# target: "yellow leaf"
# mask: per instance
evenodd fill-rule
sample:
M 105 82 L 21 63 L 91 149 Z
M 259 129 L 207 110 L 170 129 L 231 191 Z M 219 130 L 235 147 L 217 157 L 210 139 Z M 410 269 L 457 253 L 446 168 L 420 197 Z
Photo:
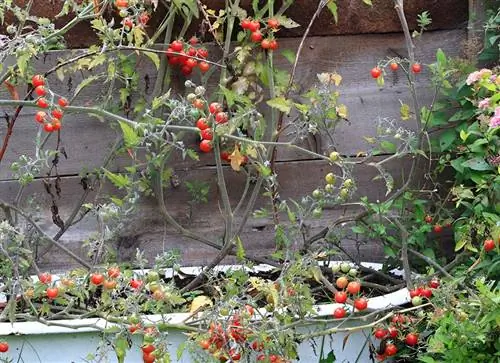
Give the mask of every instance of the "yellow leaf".
M 335 73 L 321 73 L 316 75 L 319 81 L 323 84 L 328 85 L 333 82 L 336 86 L 339 86 L 342 80 L 342 78 L 339 74 Z
M 229 157 L 229 158 L 231 162 L 231 166 L 233 170 L 238 171 L 240 170 L 240 166 L 241 166 L 245 159 L 244 156 L 241 155 L 238 145 L 235 145 L 235 148 L 233 152 Z
M 409 105 L 402 103 L 400 108 L 400 112 L 401 118 L 402 120 L 406 120 L 410 119 L 410 109 Z
M 252 146 L 248 146 L 246 149 L 246 155 L 252 158 L 257 158 L 257 153 L 256 149 Z
M 338 106 L 336 108 L 338 116 L 345 119 L 348 117 L 348 111 L 346 106 L 342 104 Z
M 212 306 L 213 304 L 210 298 L 206 297 L 208 296 L 201 295 L 194 298 L 191 304 L 190 309 L 190 313 L 193 313 L 200 310 L 202 307 L 207 306 Z

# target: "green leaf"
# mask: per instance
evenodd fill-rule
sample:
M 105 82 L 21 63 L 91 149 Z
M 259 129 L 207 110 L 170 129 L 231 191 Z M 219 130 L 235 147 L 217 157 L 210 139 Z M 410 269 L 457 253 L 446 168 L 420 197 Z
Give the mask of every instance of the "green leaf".
M 286 49 L 281 52 L 281 53 L 285 59 L 286 59 L 292 64 L 295 62 L 296 56 L 295 52 L 289 49 Z
M 327 8 L 329 9 L 332 14 L 334 18 L 335 23 L 339 22 L 338 21 L 338 12 L 336 3 L 333 1 L 329 1 L 327 4 Z
M 460 136 L 461 140 L 465 142 L 470 134 L 466 132 L 464 131 L 466 130 L 460 130 Z
M 460 250 L 467 244 L 467 240 L 464 238 L 465 239 L 458 240 L 455 246 L 455 252 L 456 252 Z
M 245 250 L 243 246 L 243 244 L 239 236 L 237 236 L 236 239 L 236 256 L 238 261 L 240 262 L 244 262 L 245 260 Z
M 385 140 L 383 140 L 382 142 L 381 140 L 380 146 L 386 151 L 391 153 L 395 153 L 397 150 L 397 148 L 395 144 Z
M 327 356 L 323 358 L 323 357 L 320 358 L 319 363 L 335 363 L 336 361 L 336 357 L 333 350 L 329 352 Z
M 453 144 L 456 139 L 456 132 L 453 130 L 448 130 L 444 132 L 439 136 L 439 141 L 440 151 L 444 151 L 449 149 L 449 147 Z
M 177 356 L 177 360 L 180 361 L 186 346 L 187 341 L 184 341 L 178 346 L 176 354 Z
M 288 29 L 299 27 L 300 27 L 300 24 L 287 17 L 283 16 L 277 16 L 276 18 L 279 22 L 280 26 L 281 26 Z
M 424 249 L 422 253 L 427 257 L 431 258 L 431 259 L 435 260 L 436 257 L 435 256 L 434 250 L 430 248 L 425 248 L 427 249 Z
M 82 90 L 93 82 L 99 79 L 101 77 L 97 75 L 95 75 L 87 78 L 81 81 L 79 85 L 76 88 L 74 93 L 74 97 L 76 97 Z
M 478 157 L 473 158 L 461 163 L 462 166 L 467 167 L 473 170 L 481 171 L 492 170 L 492 168 L 483 158 L 479 157 Z
M 159 56 L 155 53 L 149 52 L 144 52 L 145 55 L 149 57 L 155 66 L 158 71 L 160 64 L 160 60 Z
M 138 145 L 140 140 L 140 139 L 135 130 L 135 129 L 125 122 L 121 121 L 119 121 L 120 126 L 122 130 L 126 148 L 127 147 L 133 147 Z
M 395 252 L 391 247 L 386 245 L 386 246 L 383 247 L 384 253 L 386 256 L 395 258 L 397 256 Z
M 439 48 L 436 53 L 436 58 L 441 68 L 442 68 L 446 67 L 447 61 L 445 53 Z
M 457 112 L 448 120 L 451 122 L 453 122 L 463 120 L 468 120 L 475 115 L 475 110 L 473 109 L 465 109 Z
M 127 175 L 121 174 L 116 174 L 111 172 L 106 169 L 104 169 L 105 175 L 111 182 L 115 186 L 120 189 L 129 186 L 131 182 Z
M 115 352 L 119 363 L 124 363 L 126 354 L 130 347 L 129 346 L 127 339 L 121 336 L 119 336 L 115 339 L 114 346 Z
M 270 107 L 275 108 L 282 112 L 287 114 L 291 111 L 291 107 L 292 103 L 291 100 L 288 100 L 283 97 L 277 97 L 272 99 L 271 99 L 266 102 Z

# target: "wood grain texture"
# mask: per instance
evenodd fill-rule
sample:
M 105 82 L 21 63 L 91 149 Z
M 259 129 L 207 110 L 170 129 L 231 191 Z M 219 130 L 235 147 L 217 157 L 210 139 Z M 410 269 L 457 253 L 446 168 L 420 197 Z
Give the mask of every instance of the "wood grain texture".
M 381 90 L 369 75 L 369 71 L 379 60 L 399 54 L 404 56 L 402 35 L 398 34 L 314 37 L 307 40 L 305 51 L 297 69 L 296 80 L 303 91 L 317 83 L 316 73 L 337 71 L 344 79 L 339 89 L 340 99 L 349 108 L 349 121 L 339 123 L 334 136 L 336 150 L 345 155 L 354 155 L 360 151 L 367 151 L 374 147 L 364 140 L 363 136 L 375 136 L 379 119 L 399 120 L 400 102 L 410 102 L 402 71 L 394 75 L 390 70 L 386 77 L 386 85 Z M 61 159 L 58 172 L 63 175 L 78 175 L 82 167 L 89 170 L 99 166 L 118 135 L 115 124 L 112 128 L 108 119 L 104 122 L 84 114 L 65 116 L 62 135 L 62 142 L 68 155 L 68 160 Z M 34 109 L 25 109 L 16 125 L 10 147 L 0 169 L 0 181 L 14 177 L 7 167 L 22 154 L 33 155 L 34 141 L 38 128 L 33 119 Z M 416 41 L 417 49 L 416 58 L 424 64 L 433 62 L 436 49 L 441 48 L 450 56 L 458 56 L 465 33 L 461 30 L 426 32 L 421 39 Z M 143 56 L 138 67 L 141 73 L 140 93 L 147 96 L 152 92 L 145 84 L 154 84 L 157 72 L 147 58 Z M 70 74 L 62 83 L 54 76 L 49 79 L 51 88 L 59 94 L 70 96 L 82 78 L 82 74 Z M 98 83 L 83 90 L 75 105 L 91 105 L 100 99 L 104 91 L 102 84 Z M 430 104 L 434 96 L 428 86 L 429 75 L 425 66 L 424 71 L 418 76 L 417 83 L 421 106 Z M 44 71 L 54 66 L 59 58 L 65 58 L 76 52 L 49 52 L 34 66 L 37 71 Z M 311 158 L 294 150 L 281 149 L 277 158 L 282 161 Z M 281 49 L 297 49 L 298 39 L 282 40 Z M 290 64 L 279 55 L 275 61 L 280 69 L 290 69 Z M 214 165 L 212 156 L 203 156 L 197 166 Z M 332 149 L 327 139 L 321 141 L 319 153 L 325 153 Z M 193 135 L 186 139 L 186 144 L 197 149 L 197 137 Z M 176 74 L 173 83 L 178 89 L 183 83 L 184 78 Z M 117 170 L 129 161 L 120 158 L 111 169 Z M 403 128 L 414 129 L 414 122 L 399 122 Z M 285 123 L 293 123 L 296 115 L 292 114 L 285 118 Z M 180 166 L 188 167 L 191 163 L 176 158 Z M 0 136 L 5 132 L 5 123 L 0 123 Z M 0 108 L 0 112 L 12 113 L 12 108 Z M 310 144 L 304 141 L 301 145 L 310 149 Z M 56 140 L 50 140 L 49 145 L 53 146 Z M 217 84 L 214 78 L 212 85 Z
M 117 249 L 117 258 L 121 261 L 128 261 L 134 257 L 137 247 L 144 251 L 145 256 L 151 262 L 158 253 L 174 249 L 181 251 L 182 263 L 186 265 L 205 264 L 216 255 L 216 250 L 181 236 L 165 223 L 157 208 L 156 199 L 142 197 L 135 212 L 124 219 L 118 235 L 113 241 L 111 245 Z M 182 183 L 178 188 L 169 188 L 165 194 L 166 205 L 174 218 L 185 227 L 217 242 L 223 233 L 222 217 L 219 210 L 215 171 L 213 167 L 203 167 L 198 169 L 188 170 L 176 170 Z M 280 196 L 282 200 L 293 199 L 300 201 L 302 197 L 324 182 L 323 178 L 326 173 L 335 169 L 320 161 L 279 162 L 278 169 L 280 180 Z M 247 251 L 259 255 L 266 256 L 274 250 L 274 227 L 268 218 L 251 218 L 243 230 L 241 238 Z M 364 165 L 358 165 L 353 171 L 353 175 L 358 184 L 357 197 L 367 195 L 372 200 L 383 200 L 385 196 L 385 189 L 383 181 L 373 179 L 377 175 L 374 169 Z M 97 223 L 94 216 L 86 216 L 76 227 L 69 229 L 61 241 L 67 247 L 79 255 L 86 256 L 86 249 L 81 245 L 96 231 Z M 58 229 L 51 221 L 49 200 L 39 180 L 28 187 L 25 192 L 26 203 L 33 198 L 41 202 L 41 209 L 35 214 L 42 228 L 50 234 L 54 236 Z M 82 191 L 79 177 L 65 177 L 61 182 L 62 193 L 58 203 L 61 216 L 64 220 L 70 212 Z M 45 269 L 60 270 L 78 266 L 55 248 L 40 246 L 38 259 L 40 267 Z M 356 213 L 356 208 L 346 206 L 340 208 L 326 209 L 322 218 L 306 221 L 309 235 L 313 235 L 321 229 L 341 216 Z M 193 180 L 205 181 L 210 185 L 209 200 L 207 204 L 196 205 L 191 211 L 188 203 L 191 198 L 183 182 Z M 381 247 L 374 241 L 360 243 L 347 239 L 342 244 L 351 253 L 357 253 L 358 247 L 361 258 L 372 260 L 379 260 L 384 256 Z M 244 175 L 227 169 L 225 174 L 232 203 L 236 205 L 244 182 Z M 409 160 L 395 159 L 386 167 L 394 175 L 397 187 L 405 179 L 408 172 Z M 13 200 L 18 188 L 15 182 L 0 182 L 0 199 Z M 268 207 L 268 200 L 260 197 L 256 207 Z M 293 241 L 294 248 L 301 248 L 303 241 L 299 238 Z M 103 194 L 113 192 L 109 186 L 103 186 Z M 94 197 L 91 193 L 87 201 L 92 202 Z M 241 219 L 238 215 L 235 220 L 237 225 Z
M 339 23 L 335 23 L 330 12 L 325 9 L 311 30 L 311 35 L 334 35 L 399 32 L 401 28 L 392 1 L 378 0 L 373 0 L 373 7 L 365 6 L 361 0 L 337 0 Z M 432 19 L 431 30 L 465 28 L 467 23 L 468 13 L 467 0 L 414 0 L 405 2 L 405 12 L 411 29 L 416 28 L 416 16 L 423 11 L 428 10 Z M 287 15 L 301 25 L 301 27 L 288 30 L 280 30 L 279 37 L 292 37 L 301 36 L 316 8 L 319 0 L 299 0 L 287 11 Z M 65 36 L 65 40 L 70 48 L 85 47 L 96 41 L 94 33 L 87 22 L 78 25 Z M 34 2 L 32 14 L 43 17 L 52 18 L 62 9 L 63 0 L 43 0 Z M 158 27 L 165 14 L 165 9 L 160 7 L 149 22 L 147 29 L 150 34 Z M 217 10 L 224 7 L 224 0 L 202 0 L 208 7 Z M 194 21 L 188 32 L 188 37 L 194 34 L 200 34 L 200 21 Z M 252 0 L 242 0 L 240 5 L 252 15 L 251 6 Z M 115 17 L 116 23 L 120 20 L 111 6 L 105 14 L 108 19 Z M 62 17 L 55 22 L 58 29 L 63 26 L 71 17 Z M 14 2 L 20 6 L 26 6 L 27 0 L 15 0 Z M 180 31 L 182 25 L 180 20 L 175 31 Z M 8 16 L 7 23 L 11 21 Z M 281 1 L 277 1 L 278 7 Z

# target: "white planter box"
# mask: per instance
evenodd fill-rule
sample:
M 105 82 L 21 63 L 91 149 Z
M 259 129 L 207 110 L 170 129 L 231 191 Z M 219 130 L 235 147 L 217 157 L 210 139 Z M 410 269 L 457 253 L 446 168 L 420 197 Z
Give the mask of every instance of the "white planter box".
M 10 346 L 9 354 L 14 362 L 41 363 L 71 363 L 84 362 L 89 353 L 94 355 L 102 339 L 102 333 L 89 326 L 95 324 L 101 327 L 109 327 L 113 325 L 102 319 L 82 319 L 80 320 L 59 320 L 53 322 L 64 326 L 49 326 L 36 322 L 0 323 L 0 340 L 7 340 Z M 351 332 L 343 350 L 344 339 L 347 333 L 337 333 L 330 337 L 325 337 L 324 344 L 325 355 L 333 349 L 338 362 L 370 362 L 367 340 L 371 334 L 371 329 Z M 388 309 L 410 302 L 408 290 L 405 288 L 392 293 L 368 299 L 368 309 Z M 315 349 L 309 340 L 300 344 L 299 353 L 301 362 L 318 362 L 320 349 L 323 338 L 315 338 Z M 169 348 L 173 361 L 175 361 L 178 346 L 187 339 L 181 331 L 171 331 L 168 336 Z M 190 314 L 186 313 L 174 313 L 176 314 L 146 316 L 145 319 L 151 322 L 156 322 L 164 320 L 174 324 L 183 322 Z M 134 345 L 127 354 L 125 362 L 136 363 L 142 363 L 141 341 L 139 336 L 134 339 Z M 324 304 L 317 306 L 318 317 L 331 318 L 333 311 L 342 304 Z M 332 322 L 327 324 L 321 323 L 317 325 L 298 328 L 303 332 L 312 331 L 338 325 L 341 320 L 336 320 L 332 318 Z M 107 356 L 97 362 L 118 362 L 114 352 L 110 346 L 104 350 Z M 346 320 L 342 327 L 347 327 L 366 324 L 370 321 Z M 179 362 L 186 363 L 191 362 L 190 354 L 186 351 Z M 184 272 L 191 273 L 199 270 L 196 268 L 183 268 Z M 381 267 L 377 264 L 364 264 L 371 267 Z M 223 270 L 228 266 L 221 266 Z

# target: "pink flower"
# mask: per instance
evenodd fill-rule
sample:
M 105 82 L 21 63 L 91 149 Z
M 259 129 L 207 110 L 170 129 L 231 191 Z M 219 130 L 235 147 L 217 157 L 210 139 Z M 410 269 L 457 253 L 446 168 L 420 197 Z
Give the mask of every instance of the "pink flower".
M 486 98 L 478 102 L 478 108 L 483 109 L 487 109 L 489 106 L 489 98 Z
M 471 85 L 476 82 L 480 79 L 480 75 L 479 71 L 476 71 L 468 75 L 466 82 L 467 85 Z
M 500 127 L 500 106 L 497 106 L 494 114 L 490 120 L 489 124 L 490 128 L 493 128 Z

